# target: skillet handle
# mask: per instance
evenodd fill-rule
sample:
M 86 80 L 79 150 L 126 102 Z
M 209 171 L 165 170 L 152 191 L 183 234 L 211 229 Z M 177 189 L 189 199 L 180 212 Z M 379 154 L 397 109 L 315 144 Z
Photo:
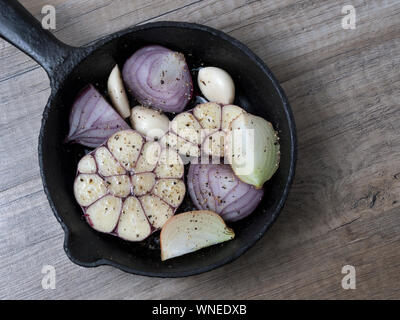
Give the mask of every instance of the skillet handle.
M 74 50 L 79 49 L 66 45 L 57 39 L 47 30 L 43 29 L 41 23 L 37 20 L 16 0 L 0 0 L 0 36 L 30 56 L 43 67 L 51 78 L 53 77 L 55 68 L 64 61 L 67 56 Z

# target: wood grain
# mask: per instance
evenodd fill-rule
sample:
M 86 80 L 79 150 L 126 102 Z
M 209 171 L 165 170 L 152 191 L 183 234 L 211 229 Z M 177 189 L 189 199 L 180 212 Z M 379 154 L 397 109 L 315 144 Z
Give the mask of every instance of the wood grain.
M 211 272 L 183 279 L 155 279 L 130 275 L 109 267 L 86 269 L 73 265 L 63 252 L 63 232 L 50 210 L 40 180 L 37 155 L 37 140 L 43 108 L 50 93 L 49 82 L 45 73 L 35 62 L 4 41 L 0 40 L 0 177 L 0 299 L 278 299 L 282 298 L 297 299 L 400 299 L 400 24 L 400 4 L 398 0 L 355 0 L 350 2 L 356 8 L 357 20 L 356 30 L 344 30 L 341 26 L 341 8 L 350 1 L 284 0 L 280 1 L 210 0 L 147 1 L 109 0 L 22 0 L 23 4 L 40 20 L 42 5 L 54 4 L 57 14 L 57 28 L 53 34 L 70 45 L 83 45 L 130 25 L 159 20 L 192 21 L 223 30 L 246 44 L 268 64 L 282 84 L 290 100 L 297 123 L 299 142 L 299 157 L 296 178 L 285 208 L 277 222 L 256 246 L 235 262 Z M 355 266 L 357 273 L 357 290 L 343 290 L 341 286 L 341 268 L 347 264 Z M 57 281 L 56 290 L 43 290 L 41 269 L 46 263 L 56 267 Z

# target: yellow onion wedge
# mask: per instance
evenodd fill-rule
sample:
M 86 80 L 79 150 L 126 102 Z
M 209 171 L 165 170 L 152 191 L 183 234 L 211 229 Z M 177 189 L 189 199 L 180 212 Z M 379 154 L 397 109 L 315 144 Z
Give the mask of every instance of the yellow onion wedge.
M 235 237 L 234 231 L 226 226 L 222 218 L 217 214 L 211 211 L 201 210 L 203 211 L 194 211 L 182 213 L 172 217 L 163 226 L 160 237 L 161 251 L 161 257 L 162 261 L 196 251 L 200 249 L 230 240 Z
M 229 132 L 227 136 L 227 147 L 226 154 L 233 170 L 240 180 L 257 188 L 261 188 L 265 182 L 271 178 L 278 168 L 280 157 L 280 148 L 278 136 L 271 123 L 260 117 L 247 113 L 240 115 L 230 123 Z

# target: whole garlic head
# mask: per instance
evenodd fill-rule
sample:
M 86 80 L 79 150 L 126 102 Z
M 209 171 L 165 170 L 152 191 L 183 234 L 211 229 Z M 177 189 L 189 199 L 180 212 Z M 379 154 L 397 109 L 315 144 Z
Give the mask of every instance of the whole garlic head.
M 206 67 L 201 69 L 198 74 L 198 85 L 202 93 L 210 102 L 214 102 L 224 104 L 232 104 L 234 100 L 235 96 L 235 86 L 233 81 L 231 77 L 225 70 L 215 67 Z

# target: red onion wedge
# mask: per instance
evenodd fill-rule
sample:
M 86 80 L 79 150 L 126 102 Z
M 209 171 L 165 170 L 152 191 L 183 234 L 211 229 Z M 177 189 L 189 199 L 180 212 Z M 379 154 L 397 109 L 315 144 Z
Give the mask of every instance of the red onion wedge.
M 231 240 L 235 237 L 234 231 L 227 226 L 221 217 L 211 211 L 192 211 L 179 214 L 169 219 L 163 227 L 160 235 L 161 255 L 161 259 L 162 261 L 187 254 L 209 246 Z
M 190 166 L 187 181 L 189 194 L 195 206 L 200 210 L 210 210 L 216 212 L 226 221 L 237 221 L 251 214 L 261 201 L 264 193 L 263 189 L 256 189 L 255 187 L 243 182 L 236 177 L 229 165 L 217 164 L 192 164 Z
M 72 107 L 69 120 L 70 130 L 65 142 L 74 142 L 93 148 L 98 146 L 114 133 L 123 129 L 129 129 L 129 126 L 105 99 L 94 87 L 93 85 L 89 84 L 78 95 Z
M 91 227 L 100 232 L 109 233 L 129 241 L 140 241 L 146 238 L 153 232 L 161 228 L 164 224 L 175 212 L 183 200 L 187 189 L 183 181 L 184 168 L 182 160 L 175 150 L 163 149 L 159 143 L 154 141 L 147 142 L 136 130 L 124 130 L 114 134 L 105 142 L 93 151 L 82 158 L 78 164 L 77 176 L 74 183 L 74 194 L 77 201 L 83 211 L 87 221 Z
M 181 112 L 192 97 L 193 87 L 191 76 L 183 54 L 172 51 L 164 47 L 156 45 L 144 47 L 135 52 L 126 62 L 123 68 L 123 79 L 134 97 L 144 106 L 150 106 L 168 112 Z

